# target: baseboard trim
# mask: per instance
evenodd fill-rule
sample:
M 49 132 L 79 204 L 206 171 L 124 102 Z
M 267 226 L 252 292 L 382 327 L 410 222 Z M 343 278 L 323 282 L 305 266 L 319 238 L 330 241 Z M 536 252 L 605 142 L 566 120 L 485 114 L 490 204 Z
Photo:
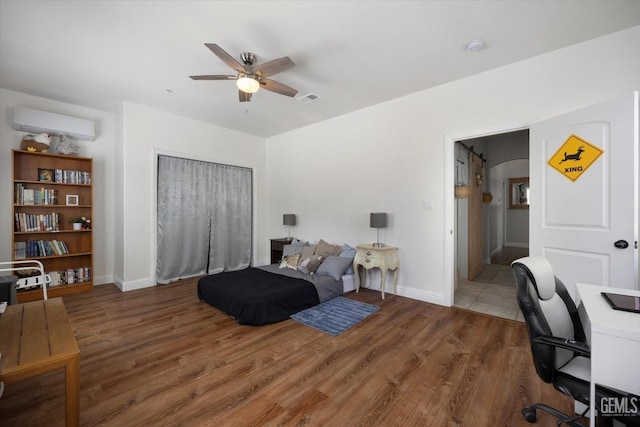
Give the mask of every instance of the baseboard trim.
M 146 288 L 155 286 L 156 284 L 154 280 L 150 278 L 137 280 L 134 281 L 124 282 L 119 277 L 115 276 L 114 277 L 113 283 L 123 292 Z
M 435 304 L 443 306 L 450 306 L 442 294 L 438 294 L 430 292 L 423 291 L 412 288 L 402 286 L 398 286 L 397 291 L 399 296 L 401 296 L 421 301 Z
M 512 242 L 505 242 L 505 247 L 525 248 L 529 248 L 529 244 L 528 243 Z
M 114 283 L 114 275 L 102 275 L 104 276 L 99 276 L 95 277 L 94 281 L 94 285 L 98 286 L 101 285 Z

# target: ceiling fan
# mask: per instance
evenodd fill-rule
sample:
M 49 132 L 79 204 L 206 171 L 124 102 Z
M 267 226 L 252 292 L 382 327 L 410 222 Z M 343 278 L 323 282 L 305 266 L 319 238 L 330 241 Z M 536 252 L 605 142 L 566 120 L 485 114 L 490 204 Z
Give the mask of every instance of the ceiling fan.
M 284 57 L 277 59 L 258 65 L 253 66 L 256 59 L 255 54 L 248 52 L 241 53 L 242 64 L 236 60 L 230 55 L 216 44 L 210 43 L 205 43 L 205 46 L 211 50 L 215 55 L 237 72 L 237 75 L 203 75 L 189 76 L 194 80 L 235 80 L 239 90 L 239 98 L 240 102 L 247 102 L 251 100 L 251 96 L 260 88 L 291 97 L 295 96 L 298 91 L 286 85 L 268 78 L 266 78 L 291 68 L 295 65 L 289 57 Z

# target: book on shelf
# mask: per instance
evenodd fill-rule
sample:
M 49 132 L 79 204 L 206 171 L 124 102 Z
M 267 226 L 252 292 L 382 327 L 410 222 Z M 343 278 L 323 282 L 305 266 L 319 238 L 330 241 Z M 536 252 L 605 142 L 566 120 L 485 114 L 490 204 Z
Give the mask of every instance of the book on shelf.
M 14 203 L 18 205 L 54 205 L 58 204 L 58 191 L 51 188 L 30 189 L 24 187 L 23 183 L 16 183 L 14 187 Z
M 36 257 L 42 257 L 71 254 L 68 247 L 64 241 L 52 240 L 29 240 L 21 242 L 14 242 L 14 259 L 22 259 Z
M 34 205 L 35 203 L 35 191 L 32 189 L 25 188 L 22 193 L 23 195 L 22 200 L 22 204 L 25 205 Z
M 87 171 L 71 170 L 55 169 L 55 182 L 62 183 L 76 184 L 91 185 L 91 174 Z
M 23 192 L 24 186 L 20 183 L 15 183 L 14 186 L 14 204 L 22 204 L 23 196 Z
M 38 189 L 40 190 L 35 190 L 34 199 L 34 204 L 39 205 L 57 205 L 57 190 L 44 188 Z
M 48 277 L 44 280 L 48 287 L 53 287 L 62 285 L 83 283 L 91 281 L 91 267 L 79 267 L 77 268 L 73 268 L 57 271 L 46 271 L 45 273 Z M 34 275 L 29 275 L 25 277 L 33 277 L 39 275 L 39 273 L 35 273 Z
M 70 269 L 59 271 L 55 271 L 49 272 L 51 278 L 51 282 L 49 286 L 58 286 L 62 285 L 78 283 L 82 283 L 91 281 L 91 267 L 79 267 L 81 268 Z
M 25 259 L 26 257 L 26 242 L 15 242 L 14 247 L 14 259 Z
M 29 214 L 22 212 L 17 212 L 14 214 L 15 224 L 14 231 L 19 232 L 48 231 L 60 231 L 61 216 L 59 213 L 41 214 Z

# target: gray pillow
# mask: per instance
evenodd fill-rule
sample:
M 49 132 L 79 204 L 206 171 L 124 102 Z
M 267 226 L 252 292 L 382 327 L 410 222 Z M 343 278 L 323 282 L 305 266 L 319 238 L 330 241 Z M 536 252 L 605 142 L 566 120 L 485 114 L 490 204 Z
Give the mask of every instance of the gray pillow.
M 283 257 L 288 255 L 292 255 L 301 253 L 303 248 L 307 246 L 307 242 L 302 242 L 298 240 L 294 239 L 290 244 L 284 246 L 283 249 Z
M 341 251 L 339 255 L 339 257 L 346 258 L 350 258 L 351 264 L 352 262 L 355 257 L 356 253 L 356 248 L 352 247 L 348 244 L 344 244 Z M 354 274 L 354 271 L 352 263 L 347 270 L 344 274 Z
M 352 247 L 347 244 L 344 244 L 339 254 L 339 257 L 352 258 L 354 258 L 356 254 L 356 248 Z
M 322 263 L 318 268 L 315 274 L 321 275 L 325 275 L 333 277 L 337 282 L 341 277 L 348 269 L 351 265 L 353 261 L 351 258 L 340 257 L 332 256 L 328 256 Z

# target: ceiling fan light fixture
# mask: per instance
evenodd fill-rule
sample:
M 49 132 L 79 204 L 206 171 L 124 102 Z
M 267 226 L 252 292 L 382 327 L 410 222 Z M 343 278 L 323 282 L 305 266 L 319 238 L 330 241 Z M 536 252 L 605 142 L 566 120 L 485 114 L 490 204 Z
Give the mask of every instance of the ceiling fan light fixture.
M 223 62 L 234 70 L 236 74 L 196 75 L 188 76 L 193 80 L 207 80 L 211 81 L 230 80 L 236 80 L 236 85 L 239 90 L 238 95 L 239 102 L 249 102 L 252 94 L 256 92 L 261 88 L 271 92 L 290 97 L 294 97 L 298 92 L 297 90 L 277 81 L 268 78 L 291 68 L 295 65 L 289 57 L 283 57 L 276 59 L 254 66 L 255 55 L 248 52 L 244 52 L 240 55 L 244 65 L 239 62 L 216 44 L 212 43 L 205 43 L 205 46 Z
M 246 93 L 254 93 L 258 91 L 260 84 L 256 78 L 250 75 L 245 74 L 241 73 L 238 77 L 236 82 L 238 89 Z

